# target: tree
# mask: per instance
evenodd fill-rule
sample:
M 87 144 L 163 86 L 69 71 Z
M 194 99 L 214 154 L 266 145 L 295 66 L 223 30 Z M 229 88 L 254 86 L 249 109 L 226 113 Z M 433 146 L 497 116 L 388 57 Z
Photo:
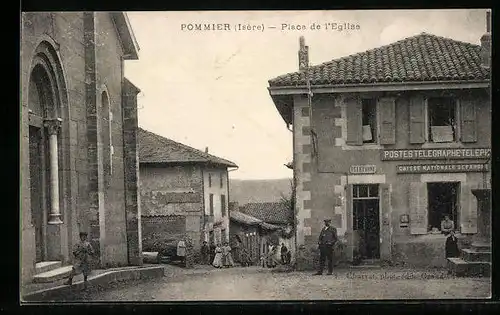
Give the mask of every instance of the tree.
M 296 192 L 295 185 L 293 180 L 294 179 L 290 180 L 290 192 L 289 194 L 285 194 L 281 193 L 280 203 L 288 210 L 288 214 L 289 214 L 288 218 L 290 226 L 292 229 L 286 229 L 282 231 L 285 238 L 287 238 L 291 237 L 293 233 L 293 228 L 295 224 L 295 198 Z

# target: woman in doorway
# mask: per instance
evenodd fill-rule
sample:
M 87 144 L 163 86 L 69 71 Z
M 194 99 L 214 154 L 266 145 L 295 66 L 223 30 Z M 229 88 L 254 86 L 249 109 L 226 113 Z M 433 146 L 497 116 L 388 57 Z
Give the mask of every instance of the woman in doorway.
M 452 229 L 449 233 L 448 237 L 446 238 L 445 249 L 445 254 L 446 258 L 460 257 L 459 256 L 460 254 L 458 246 L 458 240 L 456 236 L 455 235 L 453 230 Z
M 450 232 L 454 230 L 454 222 L 450 219 L 448 215 L 447 214 L 441 222 L 441 232 L 446 235 L 448 235 Z
M 215 249 L 215 256 L 212 265 L 217 268 L 222 268 L 223 266 L 223 251 L 221 246 L 218 243 Z

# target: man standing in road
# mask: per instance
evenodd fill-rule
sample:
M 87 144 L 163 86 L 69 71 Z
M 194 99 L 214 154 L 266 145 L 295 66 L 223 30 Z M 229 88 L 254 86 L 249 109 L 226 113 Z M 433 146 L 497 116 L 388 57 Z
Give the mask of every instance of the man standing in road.
M 203 265 L 209 265 L 210 263 L 210 249 L 206 241 L 204 241 L 202 246 L 201 249 L 201 260 Z
M 337 241 L 337 232 L 336 228 L 330 225 L 331 221 L 329 218 L 324 220 L 325 225 L 321 231 L 318 242 L 319 246 L 320 254 L 320 260 L 319 269 L 315 275 L 321 275 L 323 272 L 326 258 L 328 261 L 328 275 L 331 275 L 333 271 L 333 252 L 334 246 Z

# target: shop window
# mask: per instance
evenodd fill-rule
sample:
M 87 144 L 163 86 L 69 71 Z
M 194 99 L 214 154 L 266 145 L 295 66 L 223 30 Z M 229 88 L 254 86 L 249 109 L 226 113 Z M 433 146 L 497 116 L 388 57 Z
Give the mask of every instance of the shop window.
M 377 127 L 376 110 L 377 104 L 376 99 L 362 99 L 362 137 L 363 143 L 375 143 L 377 138 Z
M 447 216 L 453 223 L 453 228 L 455 231 L 458 227 L 458 213 L 457 209 L 458 201 L 459 182 L 436 182 L 436 183 L 427 183 L 428 199 L 428 232 L 434 232 L 439 233 L 441 230 L 441 223 Z
M 429 98 L 427 107 L 428 117 L 428 138 L 429 142 L 439 143 L 454 142 L 457 138 L 456 122 L 457 108 L 455 100 L 451 98 L 441 97 Z
M 379 186 L 376 184 L 364 184 L 362 185 L 353 185 L 353 230 L 365 230 L 367 223 L 367 208 L 374 207 L 378 207 L 379 191 Z
M 379 189 L 378 184 L 364 184 L 362 185 L 353 185 L 353 198 L 359 199 L 360 198 L 378 197 L 379 195 Z

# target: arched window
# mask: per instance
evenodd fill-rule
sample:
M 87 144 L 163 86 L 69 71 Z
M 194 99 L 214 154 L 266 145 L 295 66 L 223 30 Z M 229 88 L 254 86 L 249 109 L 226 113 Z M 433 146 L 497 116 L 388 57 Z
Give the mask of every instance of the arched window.
M 113 169 L 113 157 L 114 151 L 112 139 L 112 120 L 113 120 L 111 108 L 108 95 L 104 90 L 101 95 L 101 105 L 102 110 L 101 114 L 102 120 L 102 132 L 101 136 L 103 148 L 103 165 L 104 175 L 106 186 L 110 186 L 110 181 Z

